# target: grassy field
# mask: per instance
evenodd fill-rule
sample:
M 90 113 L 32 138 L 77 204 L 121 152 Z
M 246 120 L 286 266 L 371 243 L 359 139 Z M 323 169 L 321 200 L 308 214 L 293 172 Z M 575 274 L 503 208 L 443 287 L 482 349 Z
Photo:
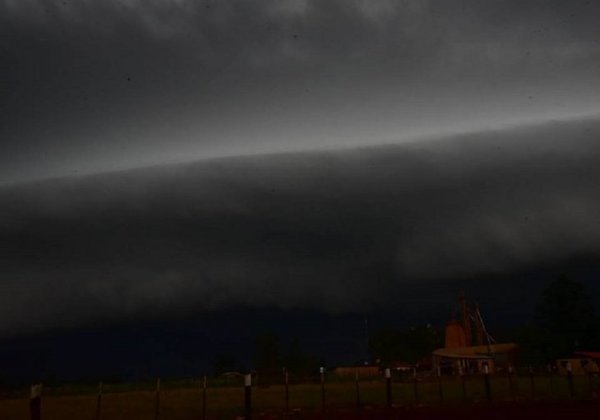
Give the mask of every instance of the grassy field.
M 394 382 L 392 389 L 393 404 L 398 407 L 411 407 L 416 406 L 453 408 L 486 402 L 485 386 L 482 377 L 474 376 L 465 379 L 466 398 L 459 378 L 445 377 L 442 382 L 442 399 L 440 399 L 439 382 L 435 379 L 418 382 L 416 395 L 414 382 Z M 102 398 L 101 419 L 106 420 L 128 419 L 132 420 L 154 419 L 156 395 L 150 383 L 134 385 L 105 385 Z M 513 393 L 507 377 L 492 377 L 491 385 L 493 402 L 497 404 L 528 401 L 570 400 L 567 378 L 555 376 L 552 381 L 546 376 L 534 377 L 534 391 L 529 377 L 513 378 Z M 42 407 L 42 419 L 89 420 L 96 419 L 96 395 L 92 387 L 69 387 L 45 389 Z M 200 419 L 202 411 L 202 395 L 199 381 L 165 383 L 160 393 L 160 419 L 169 420 Z M 244 413 L 244 391 L 240 382 L 237 386 L 209 385 L 206 396 L 207 406 L 207 417 L 213 419 L 231 419 Z M 252 387 L 253 411 L 257 418 L 282 418 L 285 405 L 285 388 L 281 385 Z M 320 383 L 289 385 L 289 404 L 296 418 L 307 418 L 321 411 L 322 405 Z M 325 406 L 327 410 L 337 411 L 357 407 L 355 382 L 327 382 L 325 389 Z M 384 380 L 361 381 L 359 387 L 361 405 L 369 409 L 386 406 Z M 24 392 L 0 400 L 0 419 L 19 420 L 29 419 L 28 400 Z M 575 400 L 590 400 L 593 395 L 592 390 L 600 388 L 600 378 L 574 377 Z

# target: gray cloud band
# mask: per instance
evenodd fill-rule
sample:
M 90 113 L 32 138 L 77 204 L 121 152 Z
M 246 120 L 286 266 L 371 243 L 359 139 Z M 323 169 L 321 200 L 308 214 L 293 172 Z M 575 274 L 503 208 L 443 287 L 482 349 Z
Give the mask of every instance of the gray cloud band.
M 533 118 L 581 114 L 598 108 L 600 54 L 598 49 L 600 4 L 586 1 L 369 1 L 327 0 L 287 1 L 118 1 L 0 0 L 0 181 L 86 171 L 107 170 L 117 158 L 122 162 L 116 167 L 133 167 L 149 161 L 156 162 L 172 150 L 213 156 L 252 153 L 256 143 L 262 142 L 259 151 L 309 149 L 326 140 L 331 145 L 371 144 L 403 135 L 404 130 L 445 132 L 444 123 L 469 126 L 472 115 L 490 125 L 503 124 L 517 114 Z M 347 139 L 361 129 L 361 140 Z M 485 92 L 482 99 L 472 92 Z
M 592 119 L 473 134 L 402 146 L 218 160 L 77 178 L 64 178 L 0 189 L 0 304 L 3 309 L 0 331 L 3 335 L 35 329 L 148 316 L 242 305 L 353 311 L 356 306 L 401 304 L 403 286 L 511 271 L 600 253 L 600 198 L 596 192 L 600 174 L 600 122 Z
M 591 52 L 599 53 L 596 43 L 600 30 L 595 23 L 600 11 L 600 5 L 589 1 L 522 1 L 496 0 L 483 3 L 476 1 L 396 1 L 299 0 L 281 1 L 273 0 L 257 2 L 236 1 L 157 0 L 153 1 L 121 0 L 95 1 L 32 0 L 20 1 L 4 0 L 0 4 L 6 33 L 37 29 L 45 31 L 47 43 L 67 41 L 74 32 L 85 34 L 95 33 L 101 38 L 119 40 L 114 46 L 124 48 L 138 36 L 147 36 L 156 40 L 170 38 L 178 40 L 171 47 L 188 49 L 187 53 L 210 54 L 211 60 L 221 56 L 233 56 L 247 60 L 248 64 L 260 62 L 260 57 L 268 55 L 265 64 L 272 66 L 279 54 L 285 58 L 311 59 L 311 56 L 358 54 L 392 55 L 401 58 L 421 56 L 428 61 L 442 50 L 453 49 L 443 53 L 448 70 L 449 56 L 464 46 L 463 58 L 471 52 L 496 64 L 505 63 L 524 66 L 537 57 L 511 57 L 511 49 L 523 50 L 523 44 L 531 46 L 530 53 L 535 54 L 540 46 L 547 58 L 575 58 Z M 71 45 L 85 45 L 90 39 L 71 39 Z M 410 65 L 406 61 L 399 66 Z

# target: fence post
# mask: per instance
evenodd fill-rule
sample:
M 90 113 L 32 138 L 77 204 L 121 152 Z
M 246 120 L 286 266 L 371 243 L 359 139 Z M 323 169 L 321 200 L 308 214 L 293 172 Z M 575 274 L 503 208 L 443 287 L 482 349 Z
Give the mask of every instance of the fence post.
M 356 399 L 356 403 L 357 407 L 360 407 L 361 403 L 360 396 L 359 379 L 359 375 L 358 368 L 356 368 L 355 371 L 355 385 Z
M 531 397 L 533 399 L 535 399 L 535 383 L 534 370 L 531 364 L 529 366 L 530 383 Z
M 325 393 L 325 369 L 322 365 L 320 368 L 320 372 L 321 392 L 321 396 L 322 408 L 324 411 L 325 407 L 326 396 Z
M 467 393 L 465 379 L 465 375 L 462 366 L 459 365 L 459 375 L 461 383 L 463 399 L 463 403 L 467 402 Z
M 387 407 L 391 407 L 392 405 L 392 397 L 391 376 L 391 372 L 390 368 L 385 368 L 384 374 L 385 378 L 386 388 L 386 403 Z
M 207 383 L 207 379 L 206 375 L 203 376 L 202 387 L 202 420 L 206 420 L 206 397 Z
M 574 399 L 574 393 L 573 378 L 571 362 L 567 361 L 566 369 L 567 371 L 567 378 L 568 382 L 569 394 L 570 399 Z
M 483 364 L 484 378 L 484 383 L 487 402 L 492 402 L 491 384 L 489 368 L 488 362 L 484 362 Z
M 159 420 L 160 404 L 160 377 L 158 377 L 156 382 L 155 399 L 155 420 Z
M 414 392 L 415 406 L 418 406 L 419 404 L 419 399 L 418 384 L 416 371 L 416 367 L 413 367 L 413 382 Z
M 100 420 L 101 418 L 101 407 L 102 399 L 103 387 L 103 383 L 101 380 L 98 384 L 97 398 L 96 405 L 96 420 Z
M 289 414 L 289 375 L 288 371 L 285 367 L 284 370 L 284 375 L 285 395 L 285 415 L 286 419 Z
M 547 367 L 549 375 L 549 379 L 550 395 L 552 398 L 554 395 L 553 374 L 553 372 L 552 364 L 548 363 Z
M 443 401 L 443 388 L 441 371 L 441 367 L 439 366 L 437 366 L 437 373 L 438 381 L 439 395 L 440 403 L 444 402 Z
M 508 368 L 508 372 L 509 388 L 511 396 L 513 400 L 513 402 L 516 401 L 515 388 L 514 389 L 513 377 L 514 369 L 512 365 L 509 365 Z
M 244 386 L 245 408 L 245 419 L 250 420 L 252 416 L 252 404 L 251 400 L 252 376 L 250 372 L 244 376 Z
M 31 420 L 41 420 L 41 406 L 42 388 L 42 384 L 31 385 L 30 396 L 30 410 Z

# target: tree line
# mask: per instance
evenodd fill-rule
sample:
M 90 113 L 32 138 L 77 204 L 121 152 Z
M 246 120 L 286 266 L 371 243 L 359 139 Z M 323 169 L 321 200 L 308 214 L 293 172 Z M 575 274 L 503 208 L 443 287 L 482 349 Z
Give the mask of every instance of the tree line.
M 600 320 L 596 316 L 592 299 L 583 285 L 562 273 L 559 277 L 547 284 L 537 302 L 534 317 L 520 326 L 496 331 L 495 338 L 500 342 L 516 342 L 519 346 L 518 363 L 525 365 L 544 365 L 558 358 L 572 355 L 575 351 L 590 350 L 600 350 Z M 369 337 L 369 362 L 384 365 L 393 362 L 402 362 L 412 365 L 417 365 L 431 355 L 431 351 L 444 346 L 444 328 L 428 324 L 409 328 L 388 328 L 377 330 Z M 318 356 L 306 350 L 299 341 L 292 342 L 284 351 L 279 335 L 271 332 L 266 332 L 256 337 L 252 365 L 255 370 L 264 374 L 280 375 L 283 366 L 292 374 L 308 376 L 315 374 L 322 362 Z M 221 355 L 214 362 L 214 372 L 218 374 L 241 369 L 232 355 Z M 364 363 L 362 359 L 355 363 Z
M 594 306 L 590 295 L 582 284 L 570 278 L 566 274 L 562 274 L 545 286 L 537 302 L 533 319 L 517 327 L 502 330 L 494 337 L 500 342 L 516 342 L 519 346 L 518 362 L 525 365 L 544 365 L 560 357 L 567 357 L 578 351 L 600 350 L 600 320 L 596 316 Z M 391 329 L 378 331 L 371 339 L 371 355 L 383 363 L 399 361 L 415 364 L 429 355 L 433 350 L 444 346 L 444 329 L 428 326 L 401 330 Z

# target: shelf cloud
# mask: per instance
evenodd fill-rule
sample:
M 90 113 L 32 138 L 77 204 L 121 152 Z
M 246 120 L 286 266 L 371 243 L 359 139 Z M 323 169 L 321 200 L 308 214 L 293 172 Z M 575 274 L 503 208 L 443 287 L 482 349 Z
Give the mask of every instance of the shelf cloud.
M 457 280 L 502 273 L 600 254 L 600 198 L 596 191 L 600 173 L 600 119 L 589 118 L 457 135 L 397 145 L 218 159 L 85 176 L 68 177 L 10 185 L 0 188 L 0 304 L 3 308 L 0 333 L 5 336 L 19 332 L 170 314 L 208 311 L 241 305 L 252 307 L 312 308 L 328 311 L 353 311 L 358 305 L 383 307 L 402 304 L 404 286 Z
M 330 148 L 372 145 L 430 135 L 480 130 L 550 118 L 563 118 L 600 112 L 600 103 L 595 93 L 600 87 L 599 4 L 589 1 L 454 1 L 292 0 L 288 1 L 98 0 L 0 0 L 0 78 L 3 93 L 0 99 L 0 183 L 78 173 L 91 173 L 203 158 Z

